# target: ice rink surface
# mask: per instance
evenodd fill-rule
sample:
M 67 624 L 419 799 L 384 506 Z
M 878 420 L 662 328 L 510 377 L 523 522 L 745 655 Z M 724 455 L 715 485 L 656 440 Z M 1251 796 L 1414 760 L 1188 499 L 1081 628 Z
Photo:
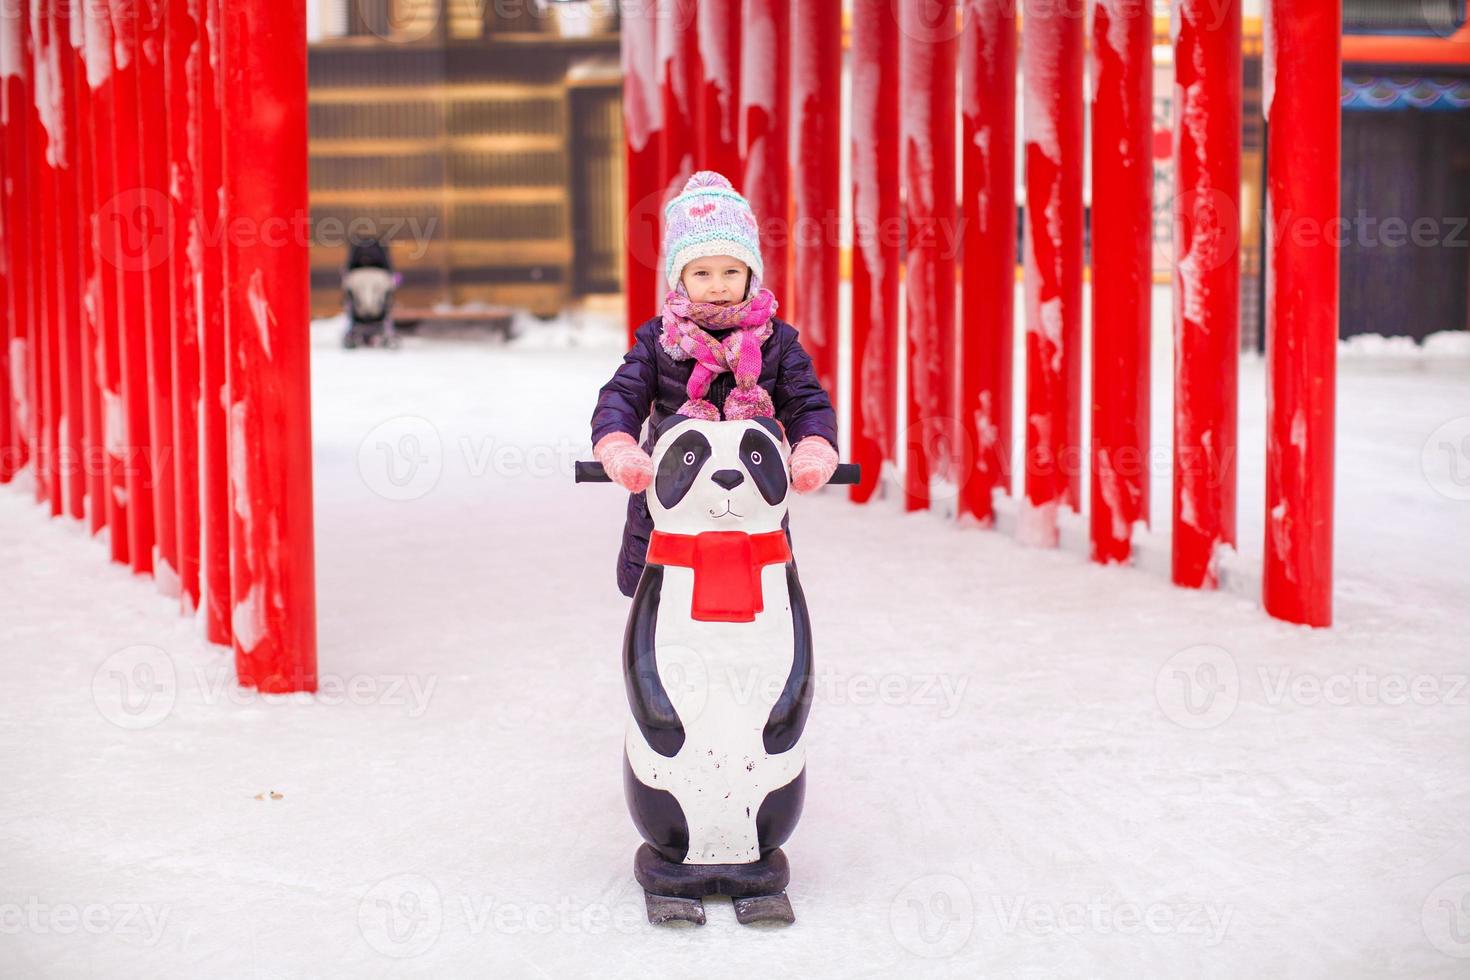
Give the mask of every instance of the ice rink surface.
M 618 650 L 627 606 L 612 580 L 625 496 L 612 486 L 573 486 L 570 462 L 586 456 L 590 407 L 621 354 L 597 329 L 555 324 L 513 345 L 475 338 L 409 338 L 400 352 L 342 351 L 320 324 L 314 367 L 321 694 L 272 698 L 235 690 L 229 652 L 209 646 L 150 581 L 130 577 L 73 523 L 46 520 L 24 481 L 0 491 L 0 667 L 7 685 L 0 707 L 0 976 L 17 978 L 766 976 L 1465 977 L 1470 966 L 1470 461 L 1470 372 L 1456 359 L 1345 357 L 1340 374 L 1336 625 L 1317 631 L 1270 620 L 1250 595 L 1180 591 L 1149 568 L 1094 567 L 1073 552 L 1026 549 L 1007 536 L 880 504 L 856 508 L 836 489 L 793 502 L 791 524 L 816 639 L 819 683 L 809 725 L 807 810 L 788 848 L 797 925 L 784 930 L 740 928 L 728 903 L 711 901 L 704 928 L 650 928 L 630 870 L 637 837 L 623 805 L 619 756 L 627 711 Z M 1242 366 L 1239 568 L 1260 564 L 1263 366 L 1248 356 Z M 1167 467 L 1155 477 L 1155 527 L 1167 531 Z

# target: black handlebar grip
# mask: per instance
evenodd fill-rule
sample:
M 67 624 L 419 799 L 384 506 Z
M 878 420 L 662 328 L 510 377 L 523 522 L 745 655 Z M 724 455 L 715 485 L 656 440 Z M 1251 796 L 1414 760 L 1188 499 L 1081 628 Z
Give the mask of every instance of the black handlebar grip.
M 601 463 L 594 461 L 577 461 L 575 465 L 574 482 L 579 483 L 611 483 L 611 479 L 606 473 Z
M 574 478 L 575 483 L 612 483 L 601 463 L 593 461 L 577 461 L 575 465 Z M 861 467 L 857 464 L 839 464 L 828 483 L 832 485 L 855 485 L 861 481 Z

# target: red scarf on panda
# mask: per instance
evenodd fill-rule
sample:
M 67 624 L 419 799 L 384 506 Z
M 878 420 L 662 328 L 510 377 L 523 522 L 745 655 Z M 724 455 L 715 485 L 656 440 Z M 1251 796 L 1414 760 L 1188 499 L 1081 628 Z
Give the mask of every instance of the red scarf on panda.
M 761 583 L 762 568 L 766 565 L 787 562 L 792 558 L 786 534 L 783 530 L 756 534 L 734 531 L 710 531 L 692 535 L 673 534 L 654 530 L 651 535 L 646 559 L 648 564 L 693 568 L 694 582 L 691 616 L 696 621 L 741 623 L 754 621 L 756 614 L 764 610 Z

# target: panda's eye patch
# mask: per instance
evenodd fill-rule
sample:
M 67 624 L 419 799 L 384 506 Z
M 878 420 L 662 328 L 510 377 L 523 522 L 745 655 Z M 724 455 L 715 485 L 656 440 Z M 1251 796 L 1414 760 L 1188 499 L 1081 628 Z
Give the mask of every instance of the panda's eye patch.
M 778 449 L 763 429 L 749 429 L 744 433 L 740 446 L 740 456 L 759 491 L 768 504 L 774 505 L 785 499 L 788 484 L 786 471 Z
M 686 431 L 677 438 L 661 458 L 655 478 L 654 489 L 660 502 L 665 509 L 672 509 L 684 498 L 712 454 L 711 447 L 705 436 L 697 431 Z

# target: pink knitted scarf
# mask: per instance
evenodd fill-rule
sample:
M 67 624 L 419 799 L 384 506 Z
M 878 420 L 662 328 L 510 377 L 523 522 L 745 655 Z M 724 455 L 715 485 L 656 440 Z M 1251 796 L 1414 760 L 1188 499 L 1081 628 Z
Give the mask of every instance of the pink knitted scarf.
M 723 418 L 732 420 L 774 416 L 774 407 L 769 393 L 758 385 L 762 362 L 761 346 L 773 331 L 772 319 L 779 305 L 771 292 L 753 274 L 748 297 L 740 303 L 727 306 L 693 302 L 682 283 L 668 293 L 662 312 L 663 326 L 661 345 L 674 361 L 696 360 L 687 388 L 689 399 L 677 410 L 680 415 L 717 422 L 722 414 L 705 396 L 715 375 L 732 370 L 737 384 L 723 404 Z M 735 328 L 723 338 L 715 338 L 707 331 Z

